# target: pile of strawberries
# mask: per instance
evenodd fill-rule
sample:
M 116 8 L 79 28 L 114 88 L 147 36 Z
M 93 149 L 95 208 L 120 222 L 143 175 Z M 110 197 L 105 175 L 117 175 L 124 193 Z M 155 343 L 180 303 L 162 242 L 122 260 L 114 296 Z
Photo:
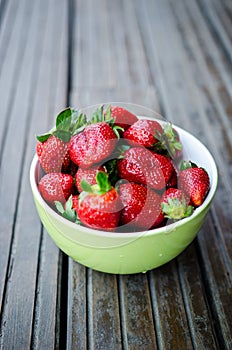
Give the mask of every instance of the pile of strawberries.
M 86 115 L 70 108 L 65 109 L 58 114 L 55 127 L 47 133 L 37 137 L 36 151 L 43 173 L 38 185 L 39 191 L 46 202 L 55 210 L 68 220 L 95 229 L 124 232 L 141 231 L 163 226 L 170 222 L 176 221 L 191 215 L 195 208 L 202 204 L 210 188 L 210 180 L 206 171 L 190 161 L 182 161 L 179 170 L 176 164 L 180 163 L 182 152 L 182 145 L 178 133 L 169 122 L 162 125 L 156 120 L 141 119 L 120 106 L 109 107 L 100 106 L 88 120 Z

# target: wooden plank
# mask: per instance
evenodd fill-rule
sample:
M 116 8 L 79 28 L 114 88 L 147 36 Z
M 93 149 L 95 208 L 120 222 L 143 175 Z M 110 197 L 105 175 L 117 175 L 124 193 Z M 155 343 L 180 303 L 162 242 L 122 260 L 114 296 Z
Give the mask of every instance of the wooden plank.
M 201 268 L 197 253 L 196 241 L 179 256 L 177 260 L 180 283 L 185 306 L 186 313 L 194 349 L 217 349 L 218 345 L 216 335 L 217 326 L 215 324 L 215 320 L 208 305 L 208 289 L 205 288 L 205 276 L 202 278 Z
M 73 72 L 72 89 L 74 89 L 78 86 L 96 86 L 98 87 L 115 85 L 116 78 L 116 74 L 115 70 L 116 62 L 115 50 L 119 49 L 121 54 L 121 58 L 124 62 L 123 58 L 125 51 L 125 47 L 122 48 L 120 42 L 117 43 L 114 50 L 112 50 L 112 39 L 115 40 L 110 35 L 112 31 L 110 29 L 113 23 L 108 20 L 109 11 L 108 6 L 108 2 L 104 1 L 100 1 L 96 7 L 96 3 L 91 0 L 85 1 L 80 1 L 76 0 L 74 8 L 75 10 L 75 23 L 77 24 L 74 28 L 73 62 L 79 62 L 73 65 Z M 118 37 L 122 32 L 118 23 Z M 123 80 L 127 79 L 126 73 Z M 116 19 L 120 21 L 120 16 Z M 118 6 L 114 7 L 118 10 Z
M 88 345 L 90 349 L 121 349 L 121 332 L 120 325 L 117 280 L 116 276 L 95 271 L 88 269 L 87 280 L 87 288 L 88 324 Z
M 134 15 L 134 8 L 133 1 L 124 1 L 120 4 L 114 1 L 99 1 L 97 7 L 95 1 L 89 0 L 87 1 L 75 1 L 75 18 L 73 56 L 73 70 L 72 89 L 85 86 L 98 88 L 106 86 L 115 87 L 119 84 L 122 86 L 126 86 L 135 84 L 145 86 L 145 87 L 151 83 L 150 74 L 146 60 L 136 18 Z M 92 10 L 90 9 L 94 9 L 94 15 Z
M 58 347 L 61 339 L 59 317 L 59 291 L 58 284 L 60 272 L 58 268 L 59 251 L 47 235 L 41 235 L 41 226 L 32 198 L 28 177 L 28 170 L 35 147 L 35 134 L 39 128 L 44 129 L 48 127 L 50 113 L 65 104 L 66 94 L 66 84 L 59 87 L 55 83 L 62 80 L 59 75 L 64 73 L 64 68 L 60 69 L 61 62 L 57 59 L 53 62 L 54 55 L 61 53 L 62 59 L 66 48 L 66 41 L 54 41 L 54 34 L 63 27 L 65 33 L 67 26 L 67 16 L 64 15 L 67 8 L 63 2 L 56 2 L 56 15 L 60 17 L 64 16 L 62 21 L 57 22 L 54 13 L 54 1 L 37 3 L 33 13 L 29 34 L 23 64 L 22 75 L 19 75 L 19 85 L 12 110 L 12 122 L 9 126 L 9 132 L 6 141 L 7 150 L 17 127 L 17 149 L 18 153 L 12 150 L 11 162 L 8 162 L 8 167 L 1 170 L 6 173 L 5 179 L 7 183 L 3 182 L 3 189 L 1 193 L 8 199 L 4 204 L 8 209 L 12 207 L 7 214 L 7 218 L 3 220 L 1 215 L 1 223 L 8 218 L 9 224 L 13 225 L 12 238 L 11 237 L 11 227 L 1 230 L 5 237 L 4 245 L 0 247 L 5 252 L 0 254 L 6 258 L 10 252 L 10 259 L 4 294 L 1 324 L 1 337 L 0 344 L 12 349 L 16 345 L 23 349 L 29 348 L 32 340 L 33 348 L 49 348 Z M 13 200 L 12 196 L 7 197 L 5 191 L 12 192 L 12 184 L 16 184 L 13 190 L 17 197 Z M 6 234 L 12 239 L 12 244 L 7 251 Z M 57 103 L 57 96 L 64 95 L 56 106 L 50 96 L 54 96 Z M 3 152 L 3 161 L 5 164 L 10 152 Z M 11 204 L 15 202 L 17 206 L 15 211 Z M 28 12 L 24 11 L 23 16 L 28 16 Z M 17 185 L 20 189 L 17 195 Z M 50 94 L 51 86 L 54 91 Z M 54 70 L 54 66 L 59 69 Z M 26 85 L 27 90 L 23 89 Z
M 202 263 L 201 267 L 203 274 L 208 298 L 212 312 L 212 316 L 215 321 L 215 330 L 216 330 L 220 346 L 225 349 L 230 349 L 232 345 L 232 336 L 231 332 L 232 320 L 231 309 L 232 287 L 230 268 L 227 264 L 225 269 L 225 263 L 220 245 L 215 236 L 210 234 L 214 229 L 214 224 L 212 219 L 208 218 L 204 227 L 204 234 L 199 235 L 199 247 L 201 254 Z M 205 261 L 209 262 L 206 265 Z
M 231 17 L 231 11 L 229 7 L 225 7 L 223 3 L 217 0 L 216 1 L 212 0 L 205 0 L 198 3 L 202 11 L 209 22 L 209 26 L 212 32 L 220 42 L 222 47 L 229 59 L 232 64 L 232 55 L 231 51 L 232 41 L 232 37 L 231 24 L 232 26 Z
M 67 320 L 67 350 L 78 349 L 86 349 L 88 344 L 87 331 L 87 320 L 88 316 L 87 303 L 86 292 L 87 294 L 87 288 L 86 284 L 87 280 L 87 275 L 86 268 L 80 264 L 76 263 L 71 259 L 69 259 L 69 268 L 68 291 Z
M 3 151 L 5 138 L 8 130 L 8 126 L 12 115 L 11 113 L 16 89 L 18 85 L 19 77 L 21 70 L 25 48 L 26 40 L 28 34 L 24 26 L 23 15 L 26 6 L 25 1 L 22 1 L 19 11 L 18 8 L 14 1 L 11 1 L 5 14 L 2 27 L 0 33 L 0 43 L 1 41 L 0 50 L 0 92 L 1 99 L 0 108 L 0 118 L 2 126 L 0 129 L 0 163 L 1 161 L 1 155 Z M 30 11 L 31 6 L 29 6 L 28 11 Z M 19 33 L 21 33 L 21 37 L 19 39 Z
M 1 208 L 0 219 L 1 224 L 0 229 L 0 240 L 2 244 L 0 246 L 0 261 L 1 265 L 0 274 L 0 304 L 1 306 L 4 289 L 4 281 L 7 273 L 9 254 L 11 247 L 11 243 L 14 226 L 14 218 L 18 197 L 18 185 L 20 181 L 20 167 L 24 145 L 24 140 L 22 136 L 17 139 L 17 148 L 12 147 L 12 140 L 15 140 L 15 130 L 17 130 L 19 136 L 24 135 L 24 127 L 26 120 L 27 112 L 26 114 L 27 103 L 20 94 L 23 92 L 21 83 L 21 89 L 17 90 L 17 95 L 15 92 L 12 102 L 12 106 L 16 103 L 18 107 L 15 111 L 17 119 L 13 120 L 12 113 L 9 119 L 9 125 L 7 129 L 0 129 L 3 133 L 4 137 L 4 147 L 0 148 L 2 152 L 1 156 L 1 166 L 0 170 L 2 179 L 0 187 Z M 14 37 L 14 51 L 17 47 L 17 41 L 20 47 L 20 41 L 24 39 L 25 31 L 19 31 L 20 26 L 17 32 L 22 34 L 18 38 Z M 30 95 L 29 84 L 27 89 L 24 90 L 24 95 L 25 97 Z M 4 86 L 2 79 L 6 78 L 5 74 L 2 74 L 0 82 L 1 82 L 1 86 Z M 11 97 L 10 95 L 11 89 L 7 89 L 8 95 L 6 96 L 7 100 Z M 22 116 L 21 121 L 18 117 L 18 110 L 21 110 Z M 30 79 L 30 73 L 24 77 L 26 80 Z M 0 114 L 7 117 L 7 111 L 3 109 L 4 114 Z M 31 65 L 27 66 L 29 73 L 31 70 Z M 22 8 L 25 8 L 25 3 L 22 3 Z M 21 59 L 24 63 L 25 57 Z M 7 163 L 7 167 L 2 165 Z M 4 118 L 3 120 L 3 126 L 4 124 Z
M 127 69 L 130 76 L 130 85 L 136 84 L 141 87 L 143 86 L 146 88 L 147 86 L 152 84 L 151 75 L 150 77 L 149 67 L 147 64 L 142 40 L 137 21 L 136 16 L 134 2 L 133 0 L 123 1 L 121 7 L 121 12 L 119 15 L 122 19 L 122 27 L 124 31 L 125 35 L 124 41 L 126 46 L 127 61 L 128 67 Z M 111 26 L 111 30 L 117 32 L 118 30 L 118 13 L 116 16 L 112 15 Z M 126 84 L 125 83 L 123 78 L 122 81 L 118 80 L 118 84 L 122 85 Z M 118 57 L 121 62 L 120 52 Z M 112 14 L 116 13 L 114 12 L 112 7 Z M 112 46 L 112 52 L 114 49 L 113 44 Z M 113 4 L 111 1 L 111 7 Z
M 192 349 L 194 348 L 192 343 L 190 331 L 186 314 L 185 306 L 179 282 L 176 263 L 175 260 L 161 267 L 150 272 L 150 283 L 152 303 L 157 333 L 157 337 L 159 348 L 166 349 Z
M 99 88 L 93 88 L 80 87 L 79 89 L 75 89 L 70 92 L 71 100 L 71 105 L 77 108 L 82 108 L 93 105 L 97 104 L 114 102 L 123 103 L 135 104 L 136 105 L 143 106 L 155 112 L 159 113 L 159 106 L 157 90 L 151 85 L 148 85 L 144 91 L 144 87 L 117 88 L 111 88 L 107 87 Z
M 123 345 L 125 349 L 136 349 L 138 348 L 157 349 L 156 332 L 154 325 L 151 303 L 150 296 L 149 286 L 146 274 L 136 274 L 134 275 L 129 275 L 119 276 L 119 280 L 120 306 L 122 329 Z
M 224 237 L 227 241 L 226 245 L 231 257 L 232 255 L 230 237 L 226 233 L 231 225 L 229 217 L 229 214 L 225 220 L 220 220 L 221 215 L 225 215 L 225 211 L 220 208 L 221 198 L 218 203 L 216 200 L 221 197 L 226 201 L 228 191 L 230 186 L 229 181 L 230 174 L 229 167 L 225 169 L 223 164 L 230 164 L 231 160 L 230 154 L 231 150 L 231 143 L 229 139 L 224 137 L 224 136 L 232 133 L 226 133 L 226 130 L 230 130 L 230 119 L 231 100 L 229 98 L 231 87 L 223 84 L 223 87 L 227 92 L 228 113 L 224 108 L 225 104 L 225 100 L 221 101 L 221 98 L 214 83 L 215 82 L 214 77 L 210 72 L 206 64 L 207 60 L 202 54 L 206 52 L 199 48 L 197 43 L 192 36 L 190 41 L 188 39 L 189 46 L 196 60 L 196 64 L 193 70 L 199 70 L 198 81 L 200 76 L 201 84 L 207 85 L 207 92 L 205 95 L 205 89 L 199 91 L 199 92 L 194 100 L 194 105 L 190 102 L 189 106 L 198 106 L 198 110 L 201 117 L 195 119 L 196 122 L 191 125 L 194 132 L 199 134 L 199 130 L 204 126 L 205 132 L 201 136 L 202 141 L 209 145 L 216 159 L 219 168 L 219 175 L 223 176 L 223 182 L 219 182 L 218 195 L 220 192 L 220 196 L 216 197 L 215 204 L 216 208 L 214 213 L 220 226 L 221 224 L 220 232 L 225 232 Z M 189 10 L 189 15 L 191 15 L 193 20 L 197 18 L 199 23 L 201 23 L 199 16 L 202 16 L 195 6 L 193 9 Z M 209 135 L 207 131 L 209 124 L 213 127 L 212 135 L 214 133 L 216 140 L 217 138 L 223 141 L 216 145 L 211 137 L 206 137 Z M 205 30 L 198 32 L 197 26 L 194 26 L 193 32 L 197 34 L 206 33 Z M 213 72 L 220 68 L 215 63 Z M 228 215 L 230 210 L 231 203 L 228 203 Z M 212 52 L 213 47 L 209 47 L 207 51 Z M 219 81 L 221 74 L 217 76 L 217 82 Z M 224 74 L 225 76 L 227 71 L 225 66 Z M 224 168 L 223 173 L 220 172 L 221 168 Z M 209 101 L 208 99 L 210 94 L 211 96 Z M 207 41 L 210 42 L 210 37 Z M 182 5 L 182 11 L 184 8 Z M 206 41 L 203 43 L 206 45 Z M 200 125 L 197 124 L 197 120 Z M 224 123 L 224 129 L 222 126 Z M 227 211 L 227 205 L 225 209 Z M 192 22 L 188 23 L 191 25 Z M 195 63 L 192 59 L 193 64 Z
M 2 0 L 0 4 L 0 40 L 1 44 L 0 49 L 0 62 L 3 63 L 3 59 L 6 52 L 6 50 L 7 46 L 10 41 L 9 39 L 12 33 L 15 23 L 19 17 L 17 14 L 20 11 L 17 11 L 18 7 L 18 3 L 17 2 L 13 0 L 9 1 Z M 8 25 L 9 21 L 11 21 L 11 25 Z M 0 66 L 0 70 L 1 72 L 1 68 Z
M 224 154 L 219 150 L 220 146 L 211 135 L 218 134 L 221 129 L 221 124 L 216 115 L 220 115 L 225 124 L 229 122 L 228 116 L 221 107 L 222 103 L 215 87 L 211 71 L 207 67 L 207 56 L 202 55 L 206 53 L 195 39 L 196 34 L 203 24 L 200 15 L 195 6 L 193 11 L 194 2 L 188 3 L 188 7 L 192 6 L 187 15 L 183 3 L 177 1 L 170 9 L 166 2 L 144 10 L 140 24 L 147 46 L 153 48 L 155 60 L 152 69 L 154 77 L 158 75 L 158 82 L 164 109 L 173 116 L 173 120 L 188 128 L 206 142 L 214 152 L 217 161 L 223 168 L 224 183 L 220 182 L 220 195 L 213 208 L 213 214 L 216 219 L 217 231 L 214 231 L 211 224 L 211 231 L 204 231 L 204 235 L 206 244 L 203 249 L 202 256 L 205 269 L 209 268 L 215 282 L 224 284 L 224 278 L 231 270 L 231 235 L 230 208 L 226 214 L 222 212 L 221 204 L 224 200 L 228 203 L 229 177 L 229 169 L 222 164 L 228 164 L 226 158 L 228 147 L 223 144 Z M 224 298 L 226 306 L 230 300 L 229 283 L 217 296 L 214 292 L 214 287 L 211 283 L 211 292 L 214 305 L 218 305 L 216 314 L 222 313 L 221 328 L 223 330 L 226 344 L 230 344 L 230 338 L 227 330 L 231 325 L 230 316 L 225 308 L 221 309 L 220 302 Z M 202 98 L 202 92 L 199 88 L 200 84 L 206 84 L 209 91 L 217 96 L 217 114 L 210 116 Z M 217 264 L 217 257 L 213 254 L 214 247 L 209 242 L 212 238 L 217 247 L 219 247 L 222 264 L 219 268 Z M 185 36 L 180 37 L 177 30 L 181 24 L 185 31 Z M 187 20 L 190 15 L 195 22 L 193 29 Z M 210 262 L 205 253 L 206 246 L 211 258 Z M 228 79 L 225 88 L 229 93 L 230 85 Z M 224 66 L 223 80 L 226 75 L 227 66 Z M 212 129 L 212 134 L 208 133 L 209 125 Z M 173 18 L 172 13 L 178 18 L 178 22 Z M 156 32 L 156 41 L 151 34 Z M 201 35 L 205 35 L 206 31 L 201 31 Z M 167 41 L 167 31 L 169 35 L 169 41 Z M 223 68 L 217 63 L 217 67 Z M 208 299 L 209 304 L 213 301 Z M 227 129 L 230 130 L 229 123 Z M 190 317 L 194 319 L 194 314 Z M 198 62 L 195 66 L 195 60 Z M 219 137 L 215 139 L 224 139 Z M 187 264 L 187 257 L 185 263 Z

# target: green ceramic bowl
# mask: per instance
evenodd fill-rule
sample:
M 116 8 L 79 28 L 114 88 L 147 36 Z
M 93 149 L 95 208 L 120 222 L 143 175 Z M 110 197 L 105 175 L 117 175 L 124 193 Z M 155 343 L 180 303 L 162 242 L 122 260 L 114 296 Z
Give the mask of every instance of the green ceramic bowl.
M 117 233 L 101 231 L 92 229 L 75 224 L 63 218 L 47 205 L 39 193 L 37 185 L 40 174 L 40 167 L 36 154 L 32 161 L 30 171 L 30 179 L 31 187 L 36 207 L 41 220 L 47 231 L 58 247 L 69 256 L 78 262 L 86 266 L 96 270 L 109 273 L 124 274 L 129 274 L 143 272 L 153 269 L 166 263 L 180 254 L 194 239 L 202 226 L 211 204 L 217 188 L 218 176 L 217 170 L 214 159 L 206 147 L 195 137 L 181 128 L 174 126 L 178 132 L 184 148 L 183 159 L 190 160 L 205 168 L 209 174 L 211 185 L 210 190 L 203 204 L 189 217 L 164 227 L 142 232 L 130 233 Z

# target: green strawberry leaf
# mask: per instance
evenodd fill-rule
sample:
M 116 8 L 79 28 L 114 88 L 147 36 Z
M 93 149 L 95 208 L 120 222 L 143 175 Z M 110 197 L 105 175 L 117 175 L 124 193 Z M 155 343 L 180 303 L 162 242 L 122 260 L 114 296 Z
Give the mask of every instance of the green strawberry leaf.
M 72 210 L 73 203 L 72 200 L 72 195 L 70 195 L 70 196 L 66 202 L 65 207 L 67 212 L 68 211 Z
M 79 115 L 78 114 L 78 110 L 77 109 L 73 109 L 72 107 L 71 112 L 71 117 L 72 119 L 71 124 L 73 125 L 76 121 Z
M 118 178 L 117 161 L 117 159 L 112 159 L 108 161 L 104 164 L 104 165 L 107 171 L 109 178 L 110 183 L 113 185 L 117 182 Z
M 93 191 L 92 186 L 84 179 L 82 179 L 80 183 L 80 185 L 83 191 L 88 193 L 92 193 Z
M 71 137 L 71 133 L 69 131 L 61 130 L 55 130 L 53 133 L 54 136 L 65 142 L 68 142 L 69 141 Z
M 60 214 L 61 212 L 62 216 L 65 211 L 63 206 L 61 202 L 57 201 L 53 202 L 55 203 L 56 208 Z
M 196 164 L 190 161 L 188 161 L 182 160 L 180 167 L 180 171 L 185 170 L 190 168 L 194 168 L 198 167 Z
M 96 180 L 99 187 L 99 191 L 97 188 L 97 193 L 99 194 L 103 194 L 109 191 L 112 187 L 109 181 L 108 176 L 105 172 L 103 172 L 99 171 L 96 176 Z
M 96 178 L 97 184 L 91 186 L 88 182 L 84 179 L 81 180 L 80 185 L 83 190 L 80 194 L 79 197 L 80 202 L 83 200 L 88 193 L 92 193 L 95 194 L 100 195 L 104 194 L 109 191 L 112 187 L 109 181 L 108 176 L 105 172 L 103 172 L 99 171 L 96 176 Z
M 56 129 L 58 130 L 69 131 L 70 129 L 71 124 L 72 120 L 72 112 L 71 108 L 67 108 L 59 113 L 56 118 Z
M 48 140 L 48 139 L 51 135 L 51 133 L 47 133 L 45 134 L 37 135 L 36 137 L 38 141 L 43 143 L 44 142 Z
M 85 128 L 88 124 L 87 118 L 85 114 L 83 113 L 79 114 L 81 115 L 76 116 L 76 118 L 77 119 L 73 120 L 72 131 L 71 129 L 72 135 L 73 135 L 77 134 L 84 130 Z
M 113 119 L 114 120 L 111 116 L 111 105 L 109 105 L 106 110 L 105 113 L 105 121 L 108 121 Z
M 55 201 L 55 204 L 56 208 L 61 215 L 66 219 L 72 222 L 80 224 L 80 221 L 76 212 L 72 207 L 73 203 L 72 200 L 72 194 L 66 202 L 64 208 L 63 204 L 58 201 Z
M 105 121 L 104 110 L 104 105 L 101 106 L 94 111 L 91 117 L 91 124 L 95 124 L 99 122 Z
M 112 128 L 114 132 L 117 137 L 118 141 L 120 138 L 120 134 L 118 130 L 119 130 L 123 132 L 124 132 L 124 128 L 121 127 L 116 125 L 112 125 Z M 114 122 L 113 118 L 112 121 Z

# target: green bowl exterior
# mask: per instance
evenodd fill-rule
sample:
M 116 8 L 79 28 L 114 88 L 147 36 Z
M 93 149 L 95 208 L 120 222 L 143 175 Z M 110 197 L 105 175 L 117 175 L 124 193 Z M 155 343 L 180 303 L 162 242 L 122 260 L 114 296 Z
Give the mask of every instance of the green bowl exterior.
M 98 242 L 98 237 L 90 232 L 83 232 L 81 226 L 77 226 L 76 235 L 88 235 L 87 240 L 88 244 L 78 243 L 76 239 L 72 239 L 73 233 L 73 228 L 60 221 L 57 217 L 51 216 L 43 205 L 34 196 L 34 200 L 41 220 L 44 226 L 53 240 L 60 249 L 76 261 L 86 266 L 99 271 L 118 274 L 130 274 L 144 272 L 162 265 L 173 259 L 178 255 L 193 241 L 200 229 L 204 221 L 206 215 L 209 209 L 210 203 L 197 215 L 183 225 L 178 222 L 173 229 L 169 231 L 167 226 L 166 232 L 149 234 L 149 232 L 142 233 L 133 239 L 128 239 L 128 235 L 118 243 L 114 236 L 108 238 L 109 242 L 107 247 L 100 244 L 102 238 Z

